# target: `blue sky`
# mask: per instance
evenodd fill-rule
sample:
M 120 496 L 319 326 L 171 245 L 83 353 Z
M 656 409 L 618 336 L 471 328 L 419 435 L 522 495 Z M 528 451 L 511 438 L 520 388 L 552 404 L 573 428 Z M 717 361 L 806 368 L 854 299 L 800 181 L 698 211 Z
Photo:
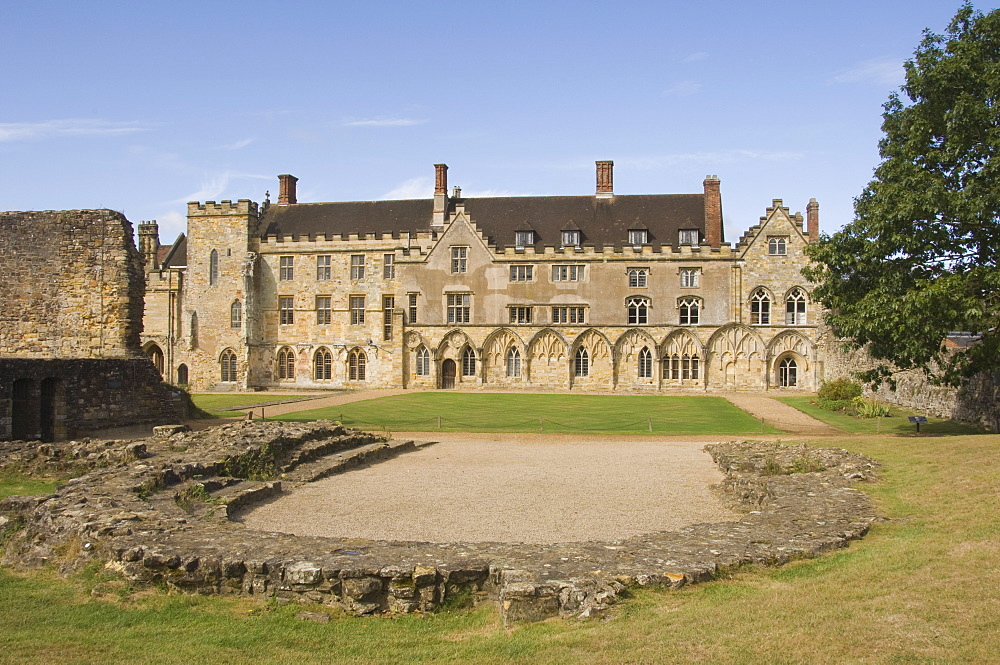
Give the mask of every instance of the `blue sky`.
M 831 232 L 851 219 L 853 202 L 877 165 L 882 103 L 902 81 L 902 63 L 915 50 L 924 27 L 942 33 L 961 3 L 936 0 L 847 0 L 839 2 L 551 2 L 255 2 L 38 2 L 5 6 L 0 54 L 7 90 L 0 108 L 0 210 L 107 208 L 123 211 L 133 223 L 157 218 L 164 243 L 183 230 L 187 200 L 262 199 L 266 189 L 277 199 L 277 173 L 297 175 L 300 202 L 430 197 L 434 162 L 449 164 L 449 185 L 460 185 L 466 195 L 586 195 L 594 193 L 594 160 L 614 159 L 616 194 L 700 192 L 705 174 L 720 175 L 727 241 L 736 241 L 776 197 L 800 212 L 811 196 L 820 200 L 822 230 Z M 983 12 L 997 5 L 976 3 Z

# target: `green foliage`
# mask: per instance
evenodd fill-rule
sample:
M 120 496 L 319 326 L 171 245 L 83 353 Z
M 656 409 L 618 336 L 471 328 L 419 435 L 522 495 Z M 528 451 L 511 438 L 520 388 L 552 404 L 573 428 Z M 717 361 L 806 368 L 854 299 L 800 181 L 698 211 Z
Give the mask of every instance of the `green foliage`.
M 843 378 L 823 383 L 817 393 L 819 400 L 844 401 L 851 400 L 862 395 L 862 385 L 845 378 Z
M 175 498 L 175 502 L 183 509 L 187 512 L 192 512 L 198 504 L 211 502 L 214 500 L 207 491 L 202 483 L 193 483 L 188 485 L 178 492 Z
M 943 36 L 927 31 L 912 59 L 906 63 L 906 84 L 884 104 L 880 162 L 873 179 L 855 202 L 856 220 L 832 236 L 810 246 L 809 254 L 818 264 L 805 272 L 817 285 L 813 295 L 829 310 L 827 321 L 854 348 L 863 348 L 882 364 L 862 376 L 873 385 L 890 378 L 891 368 L 923 368 L 934 380 L 954 384 L 979 372 L 1000 368 L 1000 155 L 1000 9 L 982 15 L 967 3 L 961 7 Z M 953 352 L 944 351 L 942 344 L 950 330 L 978 333 L 978 344 Z
M 890 412 L 889 406 L 873 400 L 867 400 L 860 397 L 853 399 L 853 405 L 854 411 L 857 417 L 869 419 L 888 416 Z
M 11 496 L 29 496 L 50 494 L 56 491 L 60 484 L 59 480 L 48 477 L 39 477 L 27 474 L 6 471 L 0 474 L 0 498 Z

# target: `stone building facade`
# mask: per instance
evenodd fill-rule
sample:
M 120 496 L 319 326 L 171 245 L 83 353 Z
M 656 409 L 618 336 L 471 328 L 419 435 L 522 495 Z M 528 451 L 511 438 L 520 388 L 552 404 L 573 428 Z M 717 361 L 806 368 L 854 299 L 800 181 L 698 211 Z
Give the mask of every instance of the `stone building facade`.
M 615 195 L 612 161 L 597 162 L 597 188 L 593 196 L 466 198 L 457 187 L 448 192 L 447 165 L 435 165 L 435 196 L 424 200 L 298 203 L 295 177 L 282 174 L 277 204 L 244 200 L 188 203 L 188 231 L 169 247 L 160 247 L 155 223 L 139 224 L 140 247 L 148 268 L 144 348 L 170 381 L 205 388 L 490 387 L 634 391 L 815 389 L 823 378 L 823 342 L 818 333 L 821 314 L 800 271 L 809 262 L 803 250 L 819 236 L 818 204 L 811 199 L 803 217 L 776 200 L 733 246 L 724 241 L 720 181 L 709 175 L 697 194 Z
M 0 212 L 0 348 L 0 438 L 53 440 L 122 425 L 175 421 L 182 415 L 183 405 L 180 395 L 167 387 L 140 348 L 144 282 L 142 263 L 132 239 L 132 226 L 122 214 L 108 210 Z

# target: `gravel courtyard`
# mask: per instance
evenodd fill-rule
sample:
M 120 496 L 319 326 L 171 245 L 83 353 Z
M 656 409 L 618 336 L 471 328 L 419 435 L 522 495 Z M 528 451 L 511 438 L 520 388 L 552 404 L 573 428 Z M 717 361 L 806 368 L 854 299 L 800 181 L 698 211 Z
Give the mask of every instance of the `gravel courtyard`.
M 710 486 L 724 478 L 700 443 L 646 439 L 635 437 L 469 434 L 444 434 L 433 437 L 438 443 L 400 457 L 303 486 L 243 516 L 247 528 L 301 535 L 411 541 L 541 543 L 618 539 L 649 532 L 671 530 L 693 523 L 732 521 L 739 517 L 724 508 Z

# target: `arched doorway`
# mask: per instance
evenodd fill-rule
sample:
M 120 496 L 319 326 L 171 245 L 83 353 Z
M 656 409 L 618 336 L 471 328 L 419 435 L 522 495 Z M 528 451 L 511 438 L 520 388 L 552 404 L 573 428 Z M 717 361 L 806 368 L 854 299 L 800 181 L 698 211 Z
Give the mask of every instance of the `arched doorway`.
M 35 438 L 36 434 L 35 420 L 37 416 L 37 411 L 33 402 L 33 381 L 29 379 L 20 379 L 14 381 L 12 385 L 12 410 L 11 435 L 13 440 L 26 440 Z
M 164 354 L 160 347 L 156 343 L 151 343 L 146 348 L 146 353 L 157 370 L 162 377 L 164 370 Z
M 188 367 L 184 364 L 180 364 L 177 368 L 177 384 L 182 386 L 186 386 L 189 382 L 188 375 Z
M 452 389 L 455 387 L 456 371 L 456 364 L 454 360 L 450 359 L 447 359 L 442 362 L 441 369 L 441 389 Z
M 797 375 L 798 367 L 796 360 L 791 356 L 786 356 L 779 361 L 778 368 L 778 382 L 780 387 L 798 387 L 798 379 Z
M 62 420 L 64 405 L 64 396 L 63 383 L 57 378 L 46 378 L 41 382 L 40 397 L 40 424 L 41 440 L 47 442 L 59 440 L 65 437 L 64 424 Z

